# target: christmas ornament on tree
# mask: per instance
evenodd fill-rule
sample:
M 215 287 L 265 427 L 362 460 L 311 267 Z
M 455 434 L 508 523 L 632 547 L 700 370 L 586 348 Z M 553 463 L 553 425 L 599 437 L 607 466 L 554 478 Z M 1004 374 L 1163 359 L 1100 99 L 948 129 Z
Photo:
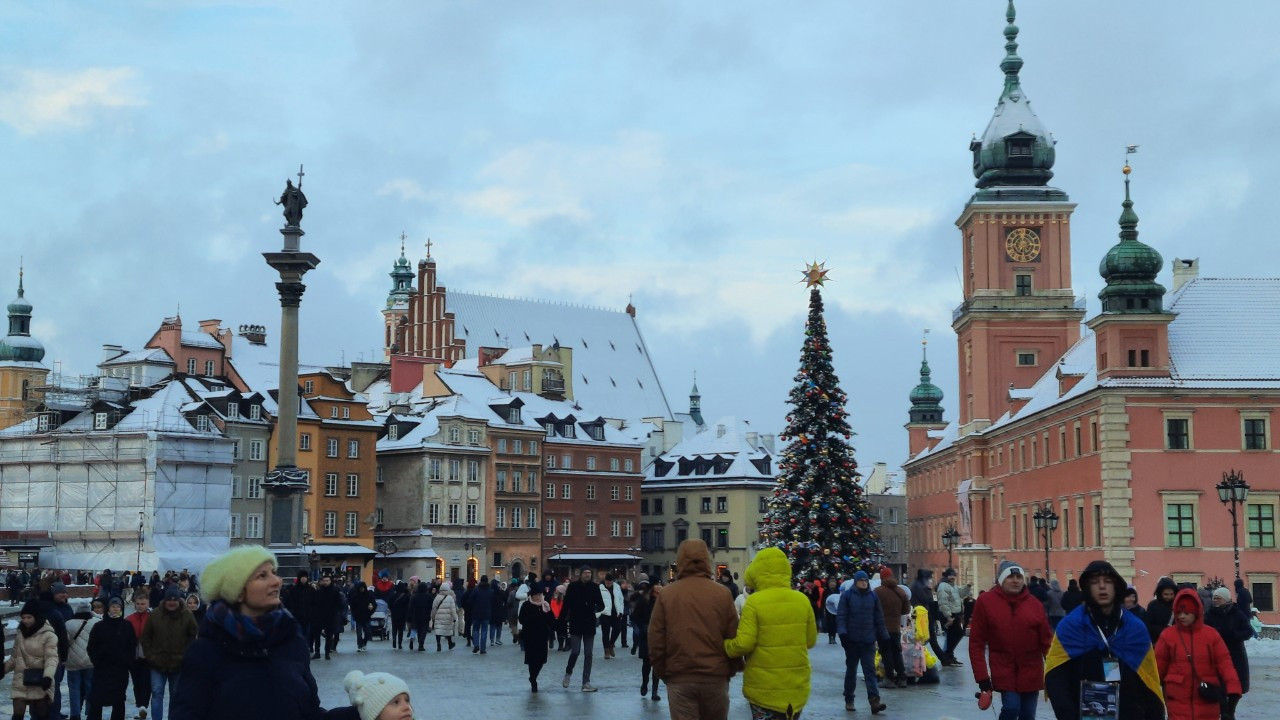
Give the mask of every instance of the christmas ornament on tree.
M 814 262 L 802 270 L 806 287 L 810 289 L 810 307 L 801 354 L 801 365 L 788 401 L 792 407 L 782 439 L 791 441 L 782 453 L 775 492 L 769 501 L 760 539 L 789 553 L 795 579 L 818 580 L 850 574 L 859 568 L 874 570 L 871 558 L 882 552 L 871 509 L 858 482 L 857 466 L 848 440 L 852 435 L 845 406 L 846 397 L 833 370 L 820 290 L 828 280 L 825 264 Z

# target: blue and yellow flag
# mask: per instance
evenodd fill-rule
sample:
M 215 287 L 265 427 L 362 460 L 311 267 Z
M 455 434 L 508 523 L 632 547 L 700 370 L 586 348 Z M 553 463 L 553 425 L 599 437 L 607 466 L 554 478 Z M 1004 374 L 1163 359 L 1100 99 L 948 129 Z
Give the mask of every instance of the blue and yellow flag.
M 1104 639 L 1098 628 L 1089 617 L 1086 606 L 1081 604 L 1060 621 L 1046 658 L 1045 671 L 1046 676 L 1056 667 L 1094 650 L 1112 654 L 1139 676 L 1148 688 L 1163 701 L 1163 697 L 1156 659 L 1145 624 L 1134 615 L 1122 612 L 1120 626 L 1109 639 Z

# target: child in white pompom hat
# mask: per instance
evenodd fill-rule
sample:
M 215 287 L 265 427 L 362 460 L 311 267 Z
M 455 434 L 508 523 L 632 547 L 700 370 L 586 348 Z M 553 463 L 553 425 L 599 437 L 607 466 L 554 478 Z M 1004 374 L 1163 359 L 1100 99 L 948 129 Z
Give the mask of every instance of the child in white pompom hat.
M 378 672 L 366 674 L 359 671 L 352 671 L 345 676 L 344 685 L 354 709 L 358 712 L 360 720 L 413 720 L 413 715 L 408 688 L 403 680 L 387 673 Z

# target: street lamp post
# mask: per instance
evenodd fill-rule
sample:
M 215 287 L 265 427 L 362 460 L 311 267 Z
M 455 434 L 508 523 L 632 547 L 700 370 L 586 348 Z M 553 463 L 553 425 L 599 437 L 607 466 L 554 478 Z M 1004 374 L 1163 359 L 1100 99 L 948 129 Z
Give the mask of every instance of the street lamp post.
M 1040 533 L 1044 540 L 1045 566 L 1046 580 L 1050 575 L 1050 540 L 1053 532 L 1059 524 L 1059 517 L 1048 504 L 1033 513 L 1034 525 Z
M 1237 506 L 1245 503 L 1249 494 L 1250 486 L 1245 482 L 1243 472 L 1232 469 L 1229 473 L 1223 472 L 1222 481 L 1215 486 L 1220 500 L 1225 506 L 1229 503 L 1229 512 L 1232 519 L 1235 579 L 1240 579 L 1240 557 L 1238 535 L 1238 525 Z
M 952 550 L 960 535 L 953 524 L 948 526 L 947 530 L 942 535 L 942 541 L 948 553 L 948 559 L 947 568 L 952 568 Z

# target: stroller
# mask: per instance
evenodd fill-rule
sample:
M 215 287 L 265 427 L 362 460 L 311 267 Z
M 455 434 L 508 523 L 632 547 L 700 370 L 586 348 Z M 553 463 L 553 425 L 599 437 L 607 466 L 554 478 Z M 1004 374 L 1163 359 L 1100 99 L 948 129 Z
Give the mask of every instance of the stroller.
M 377 599 L 375 603 L 375 610 L 370 619 L 370 639 L 383 640 L 388 640 L 390 636 L 390 630 L 389 607 L 386 601 L 382 599 Z

